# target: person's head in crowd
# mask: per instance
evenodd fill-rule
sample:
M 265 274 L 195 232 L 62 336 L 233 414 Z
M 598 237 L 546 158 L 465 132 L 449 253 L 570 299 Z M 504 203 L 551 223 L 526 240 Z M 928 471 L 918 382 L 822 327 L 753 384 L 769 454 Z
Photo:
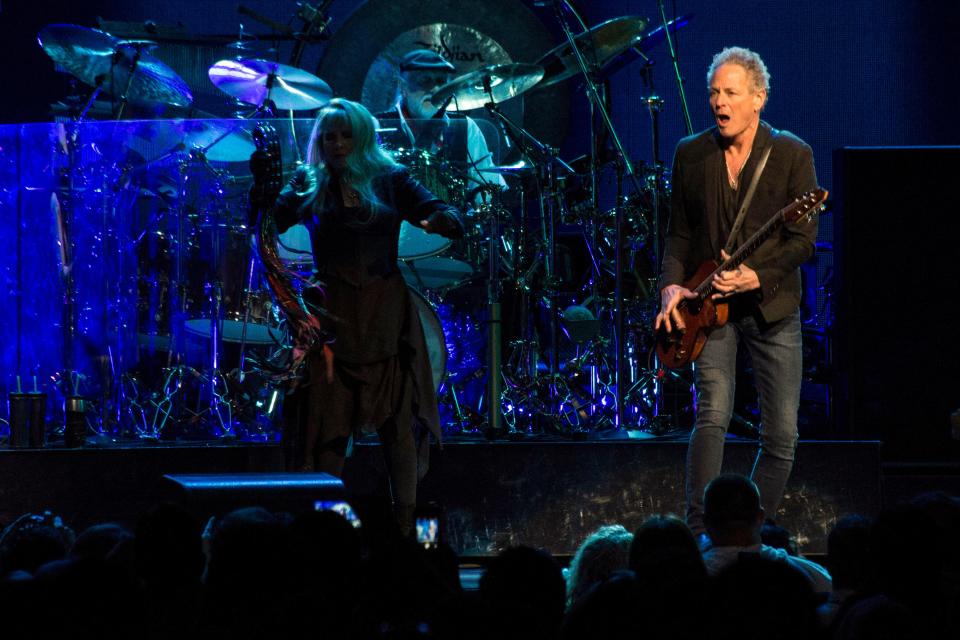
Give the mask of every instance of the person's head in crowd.
M 362 546 L 359 532 L 339 513 L 327 510 L 315 511 L 302 512 L 295 517 L 290 530 L 291 547 L 304 578 L 324 591 L 340 591 L 349 590 L 349 586 L 360 575 L 362 559 Z
M 787 563 L 765 558 L 757 554 L 744 553 L 738 560 L 722 570 L 713 584 L 714 619 L 711 626 L 712 636 L 742 640 L 766 640 L 773 637 L 785 640 L 809 640 L 819 637 L 819 624 L 816 613 L 818 599 L 806 577 L 799 571 Z
M 419 49 L 408 52 L 400 61 L 398 67 L 398 100 L 409 116 L 416 119 L 425 119 L 433 117 L 439 109 L 439 105 L 432 104 L 430 97 L 438 88 L 451 80 L 456 69 L 453 64 L 434 51 L 427 49 Z
M 650 628 L 650 619 L 643 610 L 644 602 L 644 592 L 635 575 L 628 571 L 615 572 L 585 592 L 571 607 L 564 621 L 560 636 L 561 640 L 584 640 L 588 639 L 607 640 L 625 640 L 645 637 Z
M 957 578 L 949 564 L 955 546 L 956 530 L 947 531 L 941 527 L 936 514 L 944 504 L 931 509 L 926 497 L 884 508 L 877 516 L 869 532 L 868 578 L 859 598 L 850 598 L 850 605 L 836 614 L 834 637 L 842 639 L 865 638 L 884 638 L 897 639 L 958 637 L 960 633 L 960 618 L 957 614 L 960 595 Z
M 566 596 L 565 584 L 560 566 L 548 552 L 530 547 L 520 546 L 507 549 L 490 562 L 480 581 L 479 587 L 480 599 L 493 626 L 491 631 L 496 634 L 509 630 L 514 637 L 541 638 L 555 638 L 563 618 Z
M 138 574 L 148 588 L 164 590 L 197 585 L 203 572 L 205 559 L 203 554 L 200 523 L 194 515 L 183 507 L 172 503 L 164 503 L 152 507 L 139 518 L 135 531 L 135 555 Z
M 722 474 L 709 483 L 704 494 L 704 521 L 709 535 L 714 546 L 752 546 L 761 542 L 760 532 L 764 517 L 758 488 L 749 478 L 736 474 Z
M 72 529 L 64 525 L 60 517 L 46 511 L 39 514 L 29 513 L 19 517 L 0 533 L 0 576 L 16 571 L 24 571 L 32 574 L 42 565 L 50 561 L 65 558 L 75 540 L 75 535 Z
M 670 514 L 650 516 L 635 532 L 629 555 L 629 567 L 643 583 L 663 586 L 665 580 L 672 582 L 706 579 L 706 571 L 696 540 L 688 526 L 679 518 Z
M 118 523 L 104 523 L 89 527 L 78 535 L 69 553 L 72 557 L 80 559 L 90 559 L 105 561 L 122 546 L 133 542 L 134 534 Z
M 634 536 L 620 524 L 602 526 L 592 533 L 579 547 L 572 558 L 567 575 L 567 606 L 570 607 L 594 585 L 600 583 L 615 572 L 627 568 L 630 548 Z
M 869 576 L 869 545 L 871 524 L 868 518 L 855 514 L 843 517 L 835 523 L 828 536 L 826 565 L 830 572 L 833 580 L 834 590 L 858 590 L 864 586 Z
M 953 536 L 960 528 L 960 497 L 952 496 L 942 491 L 931 491 L 918 494 L 909 502 L 931 518 L 939 530 L 948 538 Z M 949 545 L 949 551 L 954 561 L 960 559 L 960 549 L 955 545 Z
M 934 518 L 917 504 L 904 503 L 882 510 L 874 521 L 870 534 L 870 564 L 875 580 L 874 586 L 881 592 L 914 608 L 928 606 L 941 597 L 943 562 L 947 556 L 946 551 L 957 532 L 948 535 L 939 529 Z
M 285 524 L 280 517 L 261 507 L 249 507 L 230 512 L 215 522 L 212 533 L 206 578 L 208 586 L 229 591 L 242 591 L 245 585 L 258 591 L 276 588 L 275 581 L 282 577 L 289 568 L 286 553 L 288 549 Z
M 940 557 L 941 563 L 941 574 L 944 585 L 944 591 L 952 600 L 948 605 L 951 610 L 957 612 L 955 626 L 960 632 L 960 545 L 953 543 L 960 528 L 960 497 L 952 496 L 942 491 L 933 491 L 920 494 L 910 502 L 931 519 L 938 530 L 941 543 Z
M 798 556 L 799 552 L 796 541 L 788 530 L 770 521 L 765 521 L 761 528 L 760 534 L 762 543 L 768 546 L 786 551 L 789 555 Z

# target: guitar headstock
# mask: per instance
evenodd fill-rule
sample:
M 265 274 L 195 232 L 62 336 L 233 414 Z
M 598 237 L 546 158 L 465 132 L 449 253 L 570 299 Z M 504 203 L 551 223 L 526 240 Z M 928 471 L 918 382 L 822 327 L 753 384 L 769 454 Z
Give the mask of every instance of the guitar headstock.
M 785 222 L 796 222 L 804 218 L 811 219 L 821 211 L 824 203 L 830 193 L 826 190 L 821 188 L 817 188 L 807 192 L 796 198 L 794 202 L 789 205 L 782 210 L 783 218 Z

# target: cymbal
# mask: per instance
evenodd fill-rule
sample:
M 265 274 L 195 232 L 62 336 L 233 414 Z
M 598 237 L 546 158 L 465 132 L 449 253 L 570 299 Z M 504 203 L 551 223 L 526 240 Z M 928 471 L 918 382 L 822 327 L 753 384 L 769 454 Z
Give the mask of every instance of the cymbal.
M 247 162 L 255 149 L 255 145 L 250 134 L 242 127 L 247 121 L 215 119 L 208 114 L 201 112 L 194 112 L 189 119 L 141 121 L 128 137 L 128 145 L 149 160 L 176 150 L 201 152 L 206 159 L 215 162 Z
M 431 97 L 431 101 L 438 106 L 452 98 L 447 109 L 453 111 L 465 111 L 482 107 L 489 102 L 500 103 L 516 96 L 536 85 L 543 78 L 544 70 L 539 65 L 517 63 L 486 66 L 458 77 L 438 89 Z
M 333 92 L 327 83 L 310 73 L 295 67 L 260 59 L 250 59 L 234 60 L 227 59 L 216 62 L 207 72 L 211 82 L 221 90 L 231 96 L 249 104 L 259 106 L 269 99 L 281 110 L 310 110 L 320 108 L 333 97 Z
M 648 32 L 631 48 L 604 67 L 604 74 L 608 76 L 641 58 L 641 54 L 651 53 L 655 48 L 666 40 L 666 31 L 662 24 L 656 28 Z M 670 33 L 675 34 L 678 29 L 688 25 L 693 18 L 693 14 L 686 14 L 666 23 Z
M 117 98 L 127 89 L 127 100 L 134 102 L 164 103 L 177 106 L 189 106 L 194 99 L 186 83 L 171 68 L 146 52 L 156 44 L 141 40 L 123 41 L 103 31 L 70 24 L 52 24 L 44 27 L 38 34 L 38 39 L 43 50 L 56 64 L 87 85 L 98 87 Z M 138 51 L 140 56 L 131 77 L 131 67 Z
M 624 52 L 636 45 L 643 39 L 647 20 L 636 16 L 625 16 L 606 21 L 578 35 L 574 39 L 588 66 L 602 69 Z M 538 87 L 545 87 L 567 79 L 579 73 L 580 69 L 576 55 L 571 48 L 569 43 L 565 42 L 542 56 L 537 62 L 546 72 Z

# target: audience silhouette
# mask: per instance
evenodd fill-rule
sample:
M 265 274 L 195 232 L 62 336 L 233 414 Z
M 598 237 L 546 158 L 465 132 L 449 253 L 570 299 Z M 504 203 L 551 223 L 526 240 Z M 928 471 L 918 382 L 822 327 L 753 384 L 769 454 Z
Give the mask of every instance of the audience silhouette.
M 476 591 L 461 588 L 459 558 L 446 544 L 427 549 L 401 535 L 388 517 L 369 512 L 358 530 L 337 512 L 274 513 L 256 506 L 212 517 L 205 531 L 193 513 L 176 504 L 158 504 L 144 513 L 130 530 L 120 523 L 100 523 L 77 534 L 51 512 L 23 515 L 0 532 L 0 611 L 9 637 L 61 635 L 127 638 L 393 638 L 577 640 L 626 638 L 840 640 L 957 637 L 960 601 L 959 553 L 953 539 L 960 527 L 960 503 L 949 495 L 933 492 L 885 509 L 873 520 L 853 514 L 838 519 L 828 537 L 827 570 L 787 548 L 796 543 L 788 531 L 765 522 L 755 485 L 744 476 L 724 475 L 715 479 L 705 490 L 705 519 L 712 546 L 703 552 L 685 522 L 672 515 L 653 515 L 632 534 L 622 525 L 607 525 L 589 534 L 571 560 L 566 580 L 557 561 L 547 551 L 521 546 L 504 549 L 487 563 Z

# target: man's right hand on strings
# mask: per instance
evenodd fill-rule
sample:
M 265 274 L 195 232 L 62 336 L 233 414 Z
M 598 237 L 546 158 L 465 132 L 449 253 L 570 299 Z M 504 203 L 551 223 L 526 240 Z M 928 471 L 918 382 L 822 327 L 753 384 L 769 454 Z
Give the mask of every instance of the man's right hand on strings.
M 659 330 L 663 326 L 668 333 L 672 332 L 674 326 L 681 331 L 685 329 L 679 310 L 675 308 L 682 299 L 692 299 L 697 297 L 697 294 L 682 286 L 678 285 L 669 285 L 661 290 L 661 306 L 660 311 L 656 317 L 654 326 L 655 330 Z

